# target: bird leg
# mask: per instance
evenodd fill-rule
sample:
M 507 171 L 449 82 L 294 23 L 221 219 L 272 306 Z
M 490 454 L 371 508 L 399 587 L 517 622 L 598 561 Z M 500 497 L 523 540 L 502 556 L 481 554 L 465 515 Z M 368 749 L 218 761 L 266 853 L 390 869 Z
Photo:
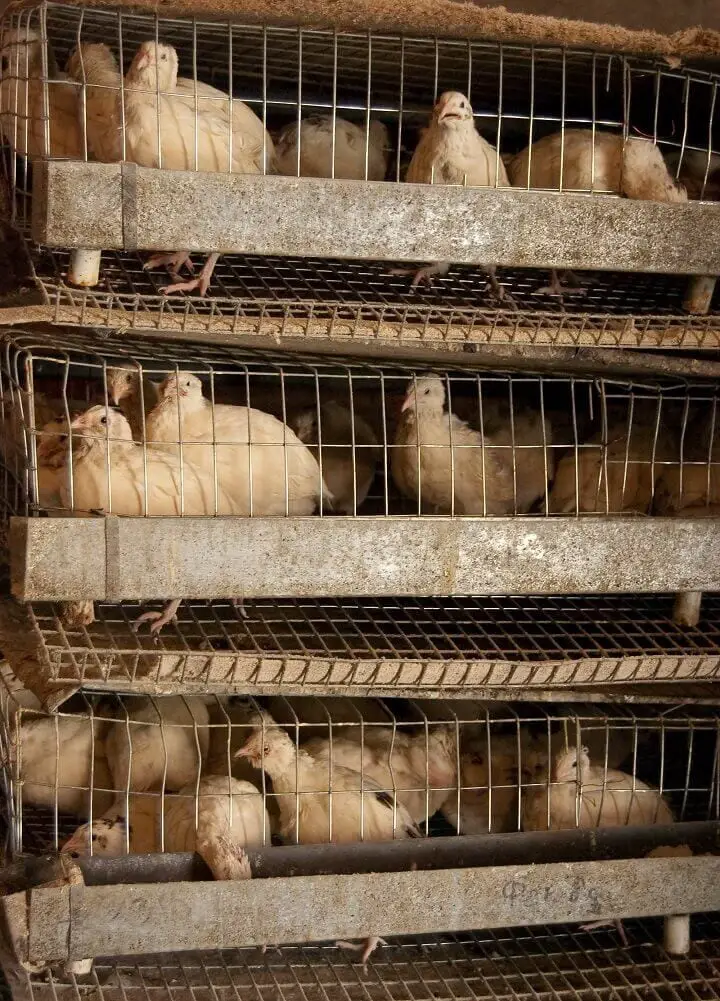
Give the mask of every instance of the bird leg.
M 157 634 L 163 627 L 174 619 L 178 608 L 182 599 L 173 599 L 166 604 L 162 612 L 150 611 L 145 612 L 136 618 L 132 625 L 133 632 L 137 632 L 143 622 L 147 621 L 151 622 L 150 630 L 151 634 Z
M 369 958 L 379 945 L 385 945 L 389 944 L 385 940 L 378 936 L 369 936 L 363 943 L 357 944 L 341 940 L 335 942 L 336 948 L 343 948 L 358 952 L 361 952 L 361 962 L 363 966 L 363 971 L 367 973 L 367 962 Z
M 562 301 L 565 295 L 586 295 L 586 290 L 582 285 L 580 279 L 571 270 L 566 270 L 562 272 L 562 280 L 557 269 L 551 269 L 550 275 L 551 277 L 550 284 L 539 289 L 537 294 L 544 294 L 552 296 L 558 296 Z M 566 285 L 561 284 L 563 280 L 568 284 Z
M 249 617 L 248 613 L 244 606 L 244 598 L 235 598 L 231 599 L 231 602 L 234 606 L 238 612 L 241 618 L 246 619 Z
M 414 268 L 405 268 L 391 269 L 390 273 L 394 275 L 405 276 L 412 275 L 411 289 L 421 284 L 431 285 L 433 277 L 438 276 L 443 276 L 448 273 L 450 266 L 450 262 L 436 262 L 418 269 Z
M 143 270 L 149 270 L 168 265 L 171 274 L 176 275 L 184 265 L 190 273 L 194 273 L 194 266 L 188 251 L 180 251 L 167 253 L 163 252 L 159 252 L 151 256 L 143 265 Z
M 580 931 L 591 931 L 602 928 L 615 926 L 623 946 L 627 948 L 629 944 L 628 938 L 621 920 L 602 920 L 580 926 Z
M 488 278 L 488 283 L 486 287 L 500 302 L 504 302 L 508 304 L 513 308 L 517 308 L 517 305 L 512 297 L 498 281 L 496 274 L 496 265 L 490 265 L 486 267 Z
M 198 289 L 200 296 L 205 296 L 216 264 L 221 254 L 214 252 L 208 256 L 198 276 L 185 282 L 179 282 L 165 287 L 160 290 L 162 294 L 167 295 L 177 292 L 183 291 L 188 292 Z

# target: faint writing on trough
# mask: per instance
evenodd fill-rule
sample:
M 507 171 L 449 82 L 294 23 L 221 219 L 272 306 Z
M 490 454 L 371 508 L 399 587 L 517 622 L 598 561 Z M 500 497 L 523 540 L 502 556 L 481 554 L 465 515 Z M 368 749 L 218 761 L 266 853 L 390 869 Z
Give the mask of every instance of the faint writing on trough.
M 516 878 L 510 880 L 502 887 L 502 895 L 504 899 L 521 908 L 543 904 L 559 904 L 563 902 L 574 905 L 585 913 L 600 914 L 602 910 L 602 903 L 595 886 L 587 886 L 584 878 L 576 876 L 569 880 L 558 879 L 554 885 L 541 884 Z

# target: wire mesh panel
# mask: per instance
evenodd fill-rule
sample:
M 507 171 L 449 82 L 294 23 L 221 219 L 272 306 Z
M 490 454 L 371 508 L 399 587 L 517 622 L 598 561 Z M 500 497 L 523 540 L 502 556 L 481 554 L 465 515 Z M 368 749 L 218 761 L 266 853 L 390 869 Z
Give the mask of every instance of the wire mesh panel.
M 423 372 L 410 365 L 383 365 L 137 342 L 124 338 L 104 339 L 101 350 L 88 333 L 62 337 L 16 333 L 5 336 L 1 376 L 6 499 L 14 513 L 216 516 L 397 515 L 465 516 L 635 514 L 713 515 L 719 503 L 717 387 L 713 382 L 622 381 L 588 377 L 538 376 L 516 373 Z
M 219 856 L 227 842 L 249 850 L 264 845 L 403 841 L 434 836 L 650 825 L 718 819 L 717 771 L 718 715 L 713 708 L 608 707 L 362 699 L 97 696 L 78 694 L 55 715 L 17 706 L 18 695 L 5 696 L 6 783 L 12 795 L 11 833 L 14 851 L 40 851 L 58 848 L 107 857 L 130 853 L 198 851 L 218 879 L 228 863 Z
M 69 1001 L 91 991 L 103 1001 L 137 1001 L 141 998 L 222 999 L 240 994 L 254 1001 L 340 1001 L 357 996 L 373 1001 L 404 997 L 425 999 L 492 998 L 502 1001 L 525 997 L 553 1001 L 559 997 L 593 998 L 597 1001 L 641 1001 L 650 994 L 659 1001 L 698 998 L 714 999 L 720 995 L 717 972 L 720 944 L 717 916 L 694 916 L 692 944 L 687 957 L 671 957 L 662 946 L 662 922 L 650 919 L 625 922 L 628 946 L 621 948 L 613 931 L 582 931 L 576 927 L 560 926 L 409 937 L 381 944 L 365 971 L 357 955 L 333 944 L 285 945 L 262 954 L 256 949 L 204 953 L 166 954 L 96 960 L 88 986 L 54 972 L 48 978 L 32 978 L 32 996 L 40 1001 L 54 997 Z
M 672 623 L 673 596 L 585 596 L 512 598 L 279 600 L 245 602 L 243 610 L 228 602 L 183 602 L 173 623 L 154 637 L 132 627 L 141 609 L 135 604 L 95 603 L 93 624 L 73 617 L 65 606 L 29 604 L 27 621 L 3 622 L 6 653 L 15 647 L 18 635 L 34 634 L 36 660 L 47 678 L 68 683 L 152 691 L 154 685 L 189 692 L 203 686 L 264 694 L 274 693 L 438 695 L 465 697 L 488 691 L 518 697 L 533 690 L 572 691 L 609 698 L 609 686 L 636 685 L 633 698 L 660 699 L 656 684 L 643 689 L 637 682 L 683 682 L 682 698 L 690 698 L 689 681 L 714 681 L 720 669 L 720 638 L 717 596 L 706 595 L 700 627 L 690 631 Z
M 497 269 L 499 285 L 512 291 L 512 299 L 495 300 L 480 269 L 457 265 L 430 285 L 410 287 L 406 278 L 392 274 L 388 266 L 375 262 L 225 255 L 218 264 L 208 296 L 165 297 L 161 291 L 167 282 L 161 272 L 144 269 L 142 256 L 136 253 L 103 252 L 98 286 L 90 290 L 70 284 L 71 256 L 66 250 L 44 249 L 34 256 L 32 271 L 43 300 L 46 319 L 68 324 L 176 331 L 248 334 L 259 333 L 290 339 L 355 341 L 373 338 L 380 344 L 440 344 L 461 349 L 465 344 L 521 342 L 536 345 L 607 346 L 682 348 L 710 348 L 720 346 L 720 313 L 716 295 L 706 317 L 692 317 L 683 311 L 685 278 L 673 276 L 583 272 L 581 295 L 547 296 L 547 272 L 515 269 Z

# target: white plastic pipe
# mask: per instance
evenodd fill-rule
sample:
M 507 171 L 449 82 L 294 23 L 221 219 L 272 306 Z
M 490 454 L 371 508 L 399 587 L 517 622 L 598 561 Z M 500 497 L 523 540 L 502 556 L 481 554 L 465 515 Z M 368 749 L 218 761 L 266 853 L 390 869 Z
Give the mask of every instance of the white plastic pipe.
M 72 251 L 68 279 L 71 284 L 83 287 L 92 287 L 98 284 L 101 259 L 101 250 L 92 250 L 79 249 Z
M 700 618 L 702 594 L 699 590 L 689 592 L 681 592 L 677 594 L 673 610 L 673 620 L 677 625 L 688 628 L 693 628 L 697 626 Z
M 679 915 L 666 916 L 664 923 L 664 946 L 667 952 L 673 955 L 686 955 L 690 949 L 690 915 Z

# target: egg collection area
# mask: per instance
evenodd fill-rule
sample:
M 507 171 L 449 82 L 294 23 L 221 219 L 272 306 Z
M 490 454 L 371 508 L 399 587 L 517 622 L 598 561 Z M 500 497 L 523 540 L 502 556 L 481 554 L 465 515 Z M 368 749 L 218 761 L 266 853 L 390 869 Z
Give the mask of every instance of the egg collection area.
M 13 0 L 0 19 L 0 582 L 0 783 L 4 854 L 0 875 L 0 960 L 14 1001 L 516 1001 L 694 1001 L 719 998 L 720 841 L 720 382 L 718 309 L 720 47 L 711 31 L 665 36 L 458 4 L 354 5 L 259 6 L 248 0 L 151 4 L 146 0 Z

